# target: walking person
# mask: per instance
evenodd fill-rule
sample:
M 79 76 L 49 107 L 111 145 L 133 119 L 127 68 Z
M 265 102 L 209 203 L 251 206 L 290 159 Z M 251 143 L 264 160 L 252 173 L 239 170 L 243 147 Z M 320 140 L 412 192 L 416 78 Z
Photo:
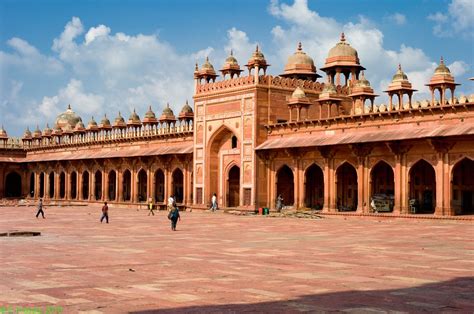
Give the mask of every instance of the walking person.
M 171 221 L 171 230 L 176 231 L 176 227 L 177 223 L 178 220 L 182 220 L 180 218 L 179 209 L 176 207 L 175 207 L 169 212 L 168 217 Z
M 41 214 L 43 219 L 45 219 L 43 208 L 44 208 L 43 203 L 43 201 L 41 197 L 39 200 L 38 206 L 38 210 L 36 216 L 37 219 L 40 214 Z
M 218 206 L 217 201 L 217 197 L 216 193 L 213 193 L 213 195 L 211 199 L 211 211 L 213 211 L 213 213 L 216 209 L 217 211 Z
M 105 218 L 107 224 L 109 223 L 108 208 L 107 202 L 104 202 L 104 206 L 102 208 L 102 216 L 100 220 L 101 224 Z
M 150 214 L 154 216 L 155 215 L 154 212 L 154 208 L 152 198 L 149 198 L 148 207 L 149 211 L 148 216 L 150 216 Z
M 168 203 L 167 208 L 168 206 L 168 212 L 171 212 L 176 206 L 175 199 L 174 201 L 174 197 L 172 194 L 168 199 Z

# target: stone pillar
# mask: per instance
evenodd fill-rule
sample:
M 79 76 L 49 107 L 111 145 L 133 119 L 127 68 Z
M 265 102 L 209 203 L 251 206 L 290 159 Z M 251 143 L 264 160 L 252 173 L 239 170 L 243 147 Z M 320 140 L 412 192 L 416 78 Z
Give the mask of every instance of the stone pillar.
M 89 177 L 89 188 L 88 199 L 91 200 L 95 200 L 95 172 L 90 172 Z
M 365 202 L 364 198 L 365 192 L 364 194 L 365 188 L 365 170 L 364 172 L 365 163 L 364 165 L 365 157 L 358 157 L 357 173 L 358 199 L 357 208 L 356 212 L 360 213 L 364 212 L 364 206 Z
M 102 200 L 105 201 L 109 201 L 109 173 L 108 171 L 104 171 L 103 180 L 102 190 L 103 190 L 102 196 Z
M 136 203 L 137 201 L 137 174 L 135 170 L 135 167 L 132 167 L 131 172 L 131 201 L 132 203 Z
M 34 197 L 35 199 L 39 198 L 40 188 L 40 173 L 35 173 L 34 179 L 35 181 Z
M 50 188 L 49 178 L 50 179 L 49 173 L 45 173 L 44 178 L 44 182 L 45 186 L 44 191 L 44 198 L 49 200 L 50 196 L 49 192 Z
M 393 213 L 395 214 L 399 214 L 401 213 L 402 195 L 402 177 L 401 156 L 398 154 L 396 154 L 395 157 L 394 181 L 394 204 Z
M 66 200 L 70 200 L 71 198 L 71 191 L 70 172 L 68 169 L 65 174 L 65 198 Z
M 450 182 L 449 181 L 449 171 L 448 154 L 449 152 L 455 144 L 455 142 L 446 140 L 436 139 L 432 139 L 428 141 L 437 154 L 437 163 L 435 168 L 436 188 L 436 200 L 435 215 L 444 215 L 448 214 L 448 210 L 450 206 L 449 193 Z
M 60 174 L 55 172 L 54 175 L 54 198 L 56 199 L 60 199 L 60 195 L 59 178 Z
M 149 199 L 152 198 L 152 194 L 153 180 L 152 173 L 149 167 L 148 168 L 146 172 L 147 174 L 147 187 L 146 200 L 145 200 L 148 205 L 148 203 Z
M 123 202 L 124 201 L 123 190 L 123 171 L 122 169 L 118 169 L 117 172 L 117 194 L 116 198 L 119 202 Z
M 83 200 L 83 179 L 82 172 L 78 171 L 77 172 L 77 199 L 79 200 Z

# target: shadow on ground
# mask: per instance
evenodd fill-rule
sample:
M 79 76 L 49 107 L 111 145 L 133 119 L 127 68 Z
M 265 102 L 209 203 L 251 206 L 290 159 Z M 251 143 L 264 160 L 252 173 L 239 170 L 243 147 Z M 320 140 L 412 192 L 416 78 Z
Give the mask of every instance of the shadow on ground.
M 359 291 L 350 291 L 334 293 L 307 295 L 294 299 L 256 303 L 215 305 L 192 306 L 168 309 L 154 309 L 129 313 L 133 314 L 166 313 L 245 313 L 262 312 L 266 313 L 311 312 L 333 312 L 372 313 L 393 311 L 436 313 L 450 313 L 455 312 L 470 313 L 474 312 L 474 277 L 461 277 L 449 281 L 427 284 L 403 289 Z M 456 292 L 456 297 L 452 297 L 452 292 Z

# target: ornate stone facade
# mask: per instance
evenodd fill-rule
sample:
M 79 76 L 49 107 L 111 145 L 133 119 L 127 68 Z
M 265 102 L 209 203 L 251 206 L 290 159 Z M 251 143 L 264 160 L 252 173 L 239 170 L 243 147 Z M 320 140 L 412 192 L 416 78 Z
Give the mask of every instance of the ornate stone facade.
M 282 75 L 274 77 L 266 73 L 269 66 L 258 47 L 247 63 L 248 75 L 243 75 L 238 63 L 231 53 L 222 67 L 223 80 L 219 80 L 209 58 L 200 69 L 196 64 L 195 76 L 194 112 L 187 102 L 176 119 L 168 105 L 158 120 L 150 107 L 142 121 L 134 111 L 127 121 L 119 114 L 112 124 L 105 115 L 99 124 L 92 118 L 87 127 L 71 108 L 61 115 L 53 129 L 26 131 L 21 141 L 8 138 L 5 131 L 0 131 L 0 197 L 45 198 L 60 202 L 96 202 L 107 201 L 124 205 L 132 205 L 152 199 L 155 204 L 164 205 L 168 196 L 174 194 L 181 206 L 208 209 L 212 194 L 216 192 L 220 207 L 253 210 L 258 207 L 275 208 L 275 201 L 280 194 L 286 207 L 316 209 L 325 211 L 390 212 L 396 215 L 422 213 L 441 215 L 474 214 L 474 96 L 456 98 L 454 92 L 457 85 L 442 59 L 428 85 L 432 93 L 431 100 L 413 101 L 414 90 L 400 65 L 387 89 L 389 104 L 375 105 L 374 100 L 377 96 L 364 75 L 357 53 L 341 35 L 341 40 L 330 52 L 322 69 L 326 74 L 326 83 L 321 83 L 312 59 L 302 51 L 301 43 L 290 58 Z

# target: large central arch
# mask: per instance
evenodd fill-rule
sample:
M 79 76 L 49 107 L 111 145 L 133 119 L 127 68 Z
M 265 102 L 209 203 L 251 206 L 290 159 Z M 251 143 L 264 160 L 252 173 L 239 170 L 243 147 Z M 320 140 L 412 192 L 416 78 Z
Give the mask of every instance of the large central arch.
M 434 167 L 426 161 L 421 159 L 411 167 L 409 176 L 410 180 L 409 184 L 410 188 L 410 205 L 413 209 L 411 210 L 420 213 L 434 213 L 436 201 L 436 177 Z
M 165 196 L 165 178 L 164 173 L 161 169 L 157 169 L 154 175 L 155 179 L 155 202 L 164 202 Z
M 138 200 L 139 202 L 143 202 L 147 201 L 147 175 L 146 170 L 142 169 L 138 172 L 137 179 L 137 194 Z
M 184 187 L 183 182 L 184 178 L 183 173 L 180 168 L 177 168 L 173 171 L 172 176 L 172 189 L 174 197 L 176 203 L 183 203 L 184 190 L 183 187 Z
M 213 193 L 217 193 L 218 199 L 222 199 L 223 195 L 226 191 L 224 179 L 223 179 L 225 175 L 222 170 L 226 168 L 224 164 L 223 166 L 220 156 L 221 151 L 225 150 L 229 151 L 233 149 L 233 145 L 238 139 L 232 131 L 227 127 L 223 126 L 216 131 L 209 141 L 208 150 L 208 163 L 207 168 L 206 193 L 207 201 L 209 204 Z M 240 164 L 240 160 L 237 156 L 237 164 Z
M 287 206 L 294 206 L 294 177 L 293 172 L 287 165 L 283 165 L 277 172 L 276 177 L 276 186 L 277 196 L 280 195 L 283 199 L 283 204 Z

